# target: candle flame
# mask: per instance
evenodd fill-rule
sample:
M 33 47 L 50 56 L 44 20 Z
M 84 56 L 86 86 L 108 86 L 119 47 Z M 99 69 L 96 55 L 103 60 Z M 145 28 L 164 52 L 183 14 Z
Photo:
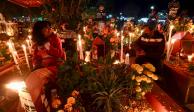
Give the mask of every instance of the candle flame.
M 6 89 L 7 88 L 18 91 L 22 90 L 22 88 L 26 87 L 26 85 L 24 81 L 19 81 L 21 82 L 17 81 L 19 82 L 12 82 L 6 85 Z
M 174 25 L 170 25 L 170 29 L 171 31 L 174 27 Z

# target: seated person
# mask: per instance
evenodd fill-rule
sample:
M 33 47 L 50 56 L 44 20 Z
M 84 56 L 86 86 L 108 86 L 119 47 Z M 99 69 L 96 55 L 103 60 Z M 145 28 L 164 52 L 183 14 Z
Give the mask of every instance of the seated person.
M 62 44 L 59 37 L 55 34 L 53 32 L 51 28 L 51 24 L 47 21 L 39 21 L 34 24 L 32 33 L 33 37 L 32 37 L 34 44 L 33 49 L 34 47 L 33 60 L 33 67 L 34 71 L 30 73 L 26 80 L 27 89 L 31 95 L 33 103 L 34 102 L 36 109 L 38 112 L 42 112 L 43 107 L 42 105 L 41 98 L 40 98 L 43 91 L 42 91 L 45 84 L 50 80 L 55 80 L 57 73 L 57 68 L 61 63 L 62 62 L 61 59 L 66 59 L 66 57 L 65 53 L 62 48 Z
M 136 63 L 142 64 L 143 63 L 147 63 L 147 62 L 151 63 L 156 67 L 156 71 L 157 73 L 161 73 L 162 65 L 161 67 L 162 61 L 162 59 L 164 54 L 165 44 L 165 40 L 164 35 L 157 30 L 156 30 L 151 27 L 146 27 L 145 31 L 144 29 L 144 34 L 142 34 L 142 36 L 137 40 L 136 45 L 140 50 L 143 50 L 143 54 L 141 51 L 141 53 L 137 53 L 137 56 Z

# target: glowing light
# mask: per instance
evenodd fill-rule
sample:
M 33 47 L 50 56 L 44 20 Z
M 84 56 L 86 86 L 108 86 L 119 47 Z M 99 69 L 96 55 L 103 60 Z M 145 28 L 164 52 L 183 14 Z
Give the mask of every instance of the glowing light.
M 152 10 L 156 7 L 153 6 L 151 6 L 150 9 Z
M 12 82 L 6 85 L 6 88 L 18 91 L 22 90 L 22 88 L 26 87 L 26 85 L 24 81 L 19 81 L 21 82 Z
M 193 56 L 194 55 L 190 55 L 186 56 L 188 57 L 188 62 L 192 62 Z
M 116 60 L 112 63 L 115 64 L 119 64 L 121 62 L 118 60 Z

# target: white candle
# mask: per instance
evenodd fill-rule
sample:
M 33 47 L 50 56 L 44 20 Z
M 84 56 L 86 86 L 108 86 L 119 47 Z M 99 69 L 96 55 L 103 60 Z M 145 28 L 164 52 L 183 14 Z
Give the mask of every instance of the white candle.
M 14 60 L 14 62 L 17 66 L 18 64 L 18 62 L 16 56 L 17 56 L 17 52 L 15 50 L 11 40 L 10 39 L 8 43 L 7 41 L 8 48 L 9 46 L 9 51 L 10 51 Z
M 170 53 L 169 55 L 171 46 L 171 41 L 172 31 L 174 27 L 173 25 L 170 25 L 169 34 L 168 42 L 167 47 L 167 61 L 169 61 Z
M 129 33 L 129 46 L 130 48 L 132 41 L 132 37 L 135 35 L 133 33 Z
M 170 49 L 169 54 L 167 58 L 167 60 L 170 60 L 170 57 L 172 52 L 174 48 L 174 44 L 176 41 L 176 39 L 171 39 Z
M 119 60 L 116 60 L 112 63 L 115 64 L 119 64 L 120 63 Z
M 190 55 L 186 56 L 188 57 L 188 62 L 192 62 L 193 56 L 194 55 Z
M 80 59 L 83 60 L 84 60 L 83 52 L 82 45 L 81 35 L 78 35 L 78 41 L 79 51 Z
M 120 60 L 121 64 L 123 61 L 123 42 L 124 36 L 122 34 L 121 39 L 121 49 Z
M 32 53 L 31 49 L 30 40 L 28 39 L 26 39 L 26 41 L 28 48 L 30 55 Z
M 32 49 L 32 36 L 30 35 L 28 35 L 29 42 Z
M 128 52 L 125 56 L 125 64 L 130 64 L 129 61 L 129 54 Z
M 30 69 L 30 66 L 27 53 L 26 48 L 26 46 L 24 45 L 22 45 L 23 50 L 25 57 L 28 68 Z
M 85 51 L 85 60 L 86 62 L 90 62 L 90 51 Z
M 86 35 L 86 27 L 83 27 L 83 30 Z

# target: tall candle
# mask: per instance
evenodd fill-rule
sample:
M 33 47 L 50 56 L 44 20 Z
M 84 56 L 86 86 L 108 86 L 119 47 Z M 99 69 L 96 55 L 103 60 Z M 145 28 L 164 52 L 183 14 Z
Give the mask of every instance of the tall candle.
M 124 36 L 122 34 L 121 39 L 121 48 L 120 59 L 121 64 L 123 61 L 123 42 Z
M 83 27 L 83 30 L 86 35 L 86 27 Z
M 8 48 L 9 46 L 9 51 L 10 51 L 14 60 L 14 62 L 17 66 L 18 64 L 18 62 L 16 57 L 17 55 L 17 53 L 14 48 L 11 40 L 10 39 L 8 43 L 7 41 Z
M 172 31 L 174 27 L 173 25 L 170 25 L 169 34 L 168 42 L 167 47 L 167 61 L 169 61 L 169 56 L 170 58 L 169 54 L 170 56 L 169 52 L 170 54 L 171 42 Z
M 28 35 L 29 42 L 30 44 L 31 49 L 32 47 L 32 36 L 30 35 Z
M 24 45 L 22 45 L 23 50 L 25 57 L 28 68 L 30 69 L 30 66 L 27 53 L 26 48 L 26 46 Z
M 135 35 L 133 33 L 129 33 L 129 46 L 130 48 L 132 41 L 132 37 Z
M 26 39 L 26 41 L 28 48 L 30 55 L 32 53 L 31 49 L 30 40 L 28 39 Z
M 23 75 L 19 66 L 19 64 L 17 58 L 18 54 L 17 56 L 17 51 L 16 51 L 13 43 L 10 39 L 7 43 L 7 44 L 9 48 L 10 53 L 11 52 L 14 62 L 16 65 L 16 67 L 19 71 L 20 75 Z
M 174 44 L 176 40 L 177 39 L 171 39 L 170 48 L 169 54 L 167 58 L 167 60 L 170 60 L 170 57 L 172 52 L 174 48 Z
M 79 51 L 80 59 L 83 60 L 84 60 L 83 52 L 82 45 L 81 35 L 78 35 L 78 41 Z
M 129 61 L 129 54 L 128 52 L 125 56 L 125 64 L 130 64 Z

